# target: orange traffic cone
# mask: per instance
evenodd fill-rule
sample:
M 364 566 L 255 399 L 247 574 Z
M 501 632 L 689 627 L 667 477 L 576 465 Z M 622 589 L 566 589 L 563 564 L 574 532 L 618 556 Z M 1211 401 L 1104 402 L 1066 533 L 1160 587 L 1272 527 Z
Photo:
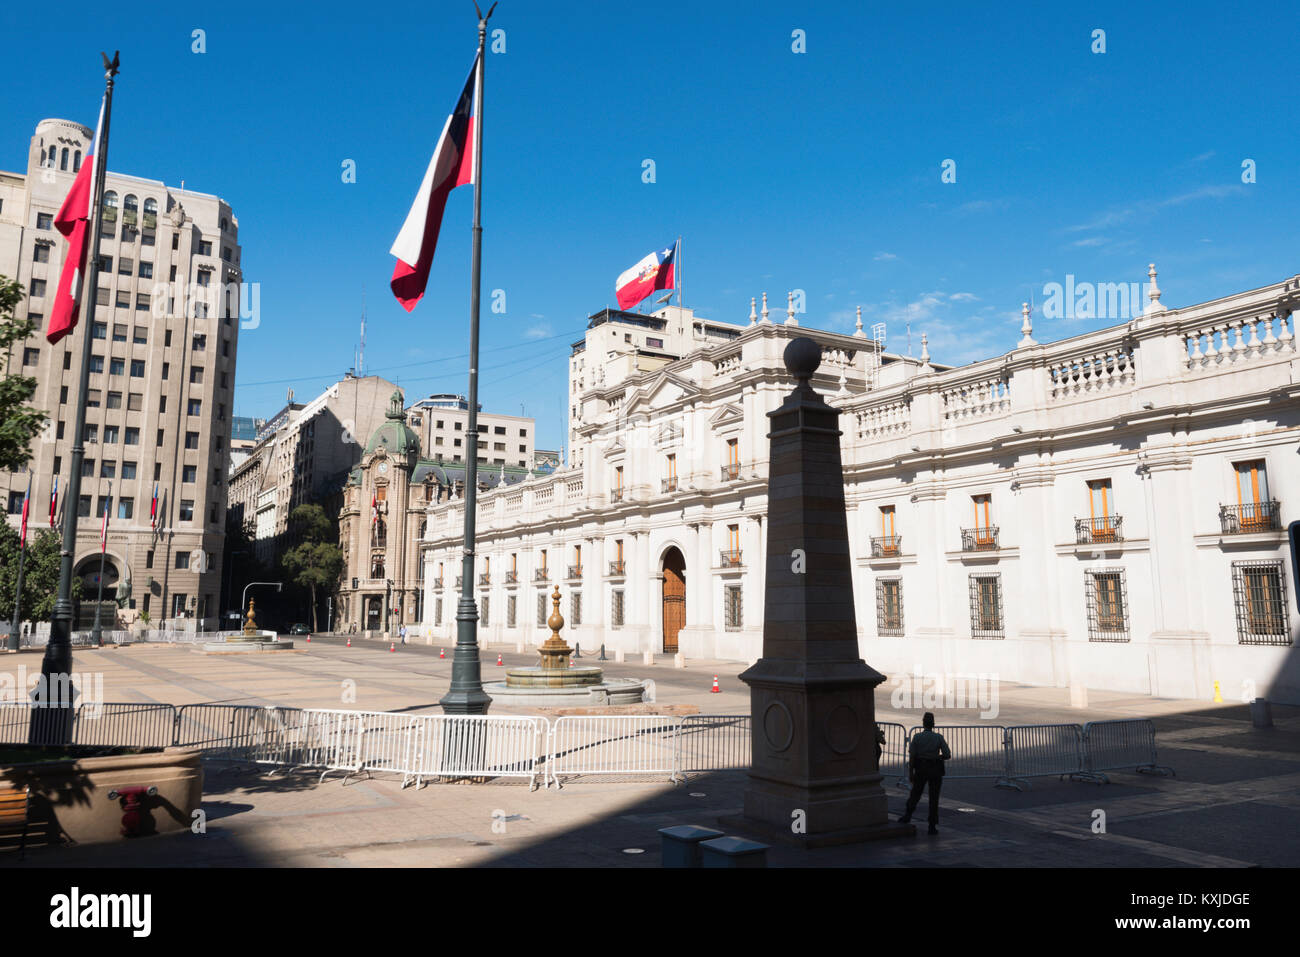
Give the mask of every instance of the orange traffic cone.
M 395 642 L 390 642 L 390 652 L 395 652 Z
M 439 658 L 441 659 L 445 659 L 445 649 L 440 649 L 440 653 Z
M 720 689 L 719 685 L 718 678 L 716 675 L 713 678 L 713 682 L 711 690 L 711 693 L 720 693 Z
M 306 638 L 306 640 L 309 644 L 311 640 L 311 636 L 309 633 Z
M 350 648 L 352 645 L 350 637 L 347 640 L 346 647 Z
M 501 653 L 498 654 L 498 658 L 497 665 L 502 667 L 503 663 L 503 657 Z
M 568 660 L 569 662 L 568 667 L 573 669 L 574 665 L 574 661 L 571 655 Z

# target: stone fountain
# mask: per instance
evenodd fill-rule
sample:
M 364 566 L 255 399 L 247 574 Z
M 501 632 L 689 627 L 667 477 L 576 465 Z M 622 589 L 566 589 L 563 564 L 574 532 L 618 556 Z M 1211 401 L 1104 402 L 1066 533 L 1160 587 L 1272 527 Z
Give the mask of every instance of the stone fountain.
M 261 631 L 255 622 L 254 600 L 250 598 L 246 620 L 241 635 L 232 635 L 220 642 L 208 642 L 203 645 L 203 651 L 213 653 L 226 653 L 246 651 L 271 651 L 292 650 L 293 641 L 280 641 L 274 633 Z
M 593 665 L 574 666 L 571 662 L 572 650 L 560 634 L 565 622 L 560 612 L 560 592 L 557 585 L 551 597 L 553 609 L 547 622 L 552 634 L 539 648 L 539 665 L 509 668 L 504 682 L 485 683 L 484 690 L 498 703 L 509 706 L 549 707 L 618 705 L 639 703 L 643 700 L 644 684 L 640 680 L 604 678 L 602 669 Z

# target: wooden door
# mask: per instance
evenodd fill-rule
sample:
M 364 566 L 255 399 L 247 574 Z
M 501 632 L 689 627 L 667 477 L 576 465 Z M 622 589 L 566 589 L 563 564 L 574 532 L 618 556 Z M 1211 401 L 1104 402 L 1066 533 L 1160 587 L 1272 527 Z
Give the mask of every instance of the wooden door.
M 685 565 L 683 557 L 679 551 L 672 549 L 664 557 L 663 607 L 663 652 L 674 654 L 678 652 L 678 634 L 685 624 Z

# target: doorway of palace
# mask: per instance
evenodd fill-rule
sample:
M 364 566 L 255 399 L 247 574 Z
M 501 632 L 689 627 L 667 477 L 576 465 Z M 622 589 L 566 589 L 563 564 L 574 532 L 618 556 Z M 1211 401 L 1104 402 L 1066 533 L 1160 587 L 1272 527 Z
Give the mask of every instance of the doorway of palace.
M 366 616 L 365 629 L 372 631 L 380 630 L 382 627 L 381 623 L 382 613 L 382 596 L 368 596 L 366 599 Z
M 686 624 L 685 559 L 677 548 L 670 548 L 665 554 L 663 560 L 663 588 L 662 611 L 663 635 L 663 652 L 667 654 L 677 654 L 679 633 Z

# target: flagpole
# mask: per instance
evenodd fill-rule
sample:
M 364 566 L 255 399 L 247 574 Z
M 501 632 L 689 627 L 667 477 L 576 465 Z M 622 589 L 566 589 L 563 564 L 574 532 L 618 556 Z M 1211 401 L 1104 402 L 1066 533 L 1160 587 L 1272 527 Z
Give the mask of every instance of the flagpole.
M 24 580 L 24 567 L 26 536 L 26 527 L 27 515 L 24 514 L 17 573 L 17 579 L 13 613 L 10 631 L 7 640 L 7 651 L 12 652 L 18 652 L 20 645 L 21 600 Z M 30 504 L 31 478 L 31 473 L 29 468 L 29 483 L 26 497 L 24 501 L 24 513 L 28 512 Z
M 677 243 L 676 270 L 676 280 L 678 288 L 679 309 L 684 308 L 684 279 L 682 269 L 682 237 L 679 235 Z
M 102 606 L 102 590 L 106 551 L 107 524 L 112 501 L 112 484 L 111 481 L 102 519 L 101 540 L 101 561 L 98 582 L 98 589 L 95 618 L 92 630 L 92 637 L 97 647 L 102 647 L 102 628 L 101 624 Z
M 485 44 L 488 20 L 494 11 L 496 3 L 483 15 L 476 2 L 475 9 L 479 15 L 477 68 L 473 122 L 473 155 L 474 197 L 471 293 L 471 313 L 467 432 L 471 445 L 466 458 L 464 514 L 464 547 L 461 589 L 457 612 L 457 640 L 454 652 L 450 688 L 440 702 L 446 714 L 486 714 L 492 701 L 482 688 L 477 629 L 478 614 L 474 598 L 478 439 L 477 414 L 481 255 L 482 132 L 484 119 Z
M 117 52 L 111 61 L 103 54 L 106 86 L 100 142 L 95 145 L 95 173 L 88 224 L 93 229 L 86 280 L 82 293 L 85 315 L 82 320 L 82 350 L 70 466 L 71 472 L 64 500 L 73 502 L 73 509 L 65 509 L 58 588 L 51 621 L 51 629 L 42 664 L 42 678 L 34 694 L 29 740 L 34 743 L 66 744 L 71 741 L 73 709 L 74 705 L 70 675 L 72 663 L 71 638 L 73 611 L 71 587 L 77 530 L 77 517 L 84 449 L 84 437 L 93 327 L 97 301 L 96 288 L 99 262 L 102 202 L 108 158 L 109 136 L 114 79 L 119 71 L 119 58 Z M 47 721 L 41 721 L 42 710 L 56 709 Z

